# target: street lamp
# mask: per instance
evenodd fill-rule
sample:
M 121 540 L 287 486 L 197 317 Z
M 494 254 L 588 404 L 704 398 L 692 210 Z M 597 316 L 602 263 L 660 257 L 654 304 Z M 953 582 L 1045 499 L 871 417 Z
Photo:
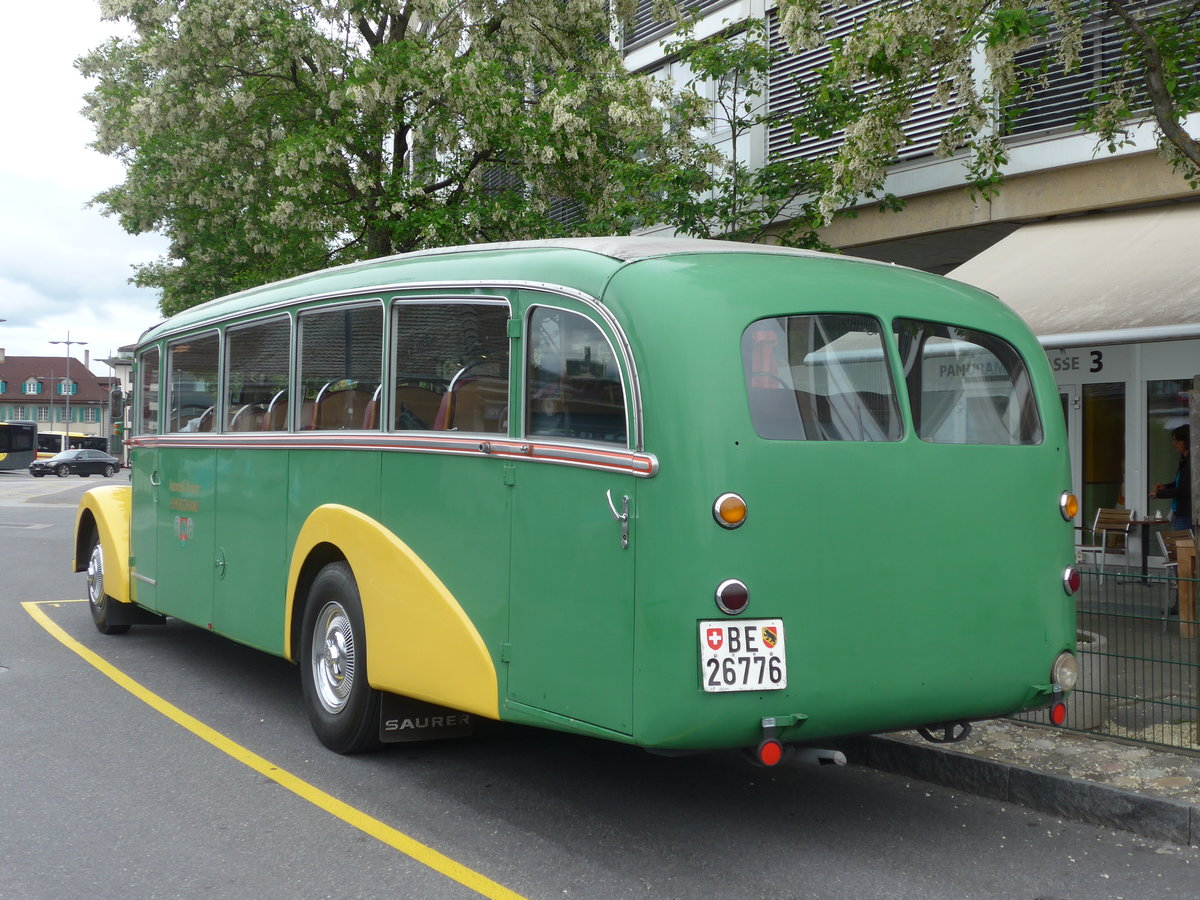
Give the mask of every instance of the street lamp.
M 88 341 L 71 340 L 69 330 L 65 341 L 50 341 L 51 344 L 65 344 L 67 357 L 65 414 L 66 420 L 63 437 L 62 446 L 63 451 L 69 449 L 70 417 L 70 398 L 72 385 L 70 378 L 71 348 L 72 344 L 81 345 L 86 345 Z

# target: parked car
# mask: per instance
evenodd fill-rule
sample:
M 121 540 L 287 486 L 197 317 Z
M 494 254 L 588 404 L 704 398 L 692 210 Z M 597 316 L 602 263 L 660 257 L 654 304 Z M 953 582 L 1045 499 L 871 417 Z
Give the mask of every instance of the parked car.
M 63 478 L 75 473 L 84 478 L 96 473 L 110 478 L 120 469 L 120 461 L 115 457 L 102 451 L 89 449 L 73 449 L 61 452 L 47 459 L 37 459 L 29 465 L 30 474 L 37 478 L 51 473 Z

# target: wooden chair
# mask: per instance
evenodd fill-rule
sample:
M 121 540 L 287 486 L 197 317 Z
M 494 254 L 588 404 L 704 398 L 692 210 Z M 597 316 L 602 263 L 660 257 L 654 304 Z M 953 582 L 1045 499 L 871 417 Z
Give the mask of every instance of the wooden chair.
M 1186 530 L 1168 530 L 1164 531 L 1158 531 L 1156 535 L 1160 548 L 1165 559 L 1164 568 L 1171 570 L 1177 575 L 1178 565 L 1177 543 L 1180 538 L 1192 538 L 1191 532 Z
M 1098 555 L 1100 559 L 1100 582 L 1103 583 L 1108 555 L 1113 554 L 1118 556 L 1127 555 L 1129 535 L 1132 527 L 1133 511 L 1119 508 L 1098 508 L 1091 530 L 1092 542 L 1077 549 L 1082 560 L 1090 554 L 1094 558 Z

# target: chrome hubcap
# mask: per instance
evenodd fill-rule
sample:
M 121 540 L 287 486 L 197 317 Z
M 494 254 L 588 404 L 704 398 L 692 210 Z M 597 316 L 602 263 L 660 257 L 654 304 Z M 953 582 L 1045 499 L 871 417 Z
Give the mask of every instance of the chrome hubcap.
M 93 547 L 87 568 L 87 586 L 89 601 L 95 606 L 100 606 L 104 594 L 103 576 L 104 572 L 103 553 L 99 542 Z
M 331 601 L 324 606 L 318 616 L 312 639 L 311 658 L 313 681 L 317 696 L 325 710 L 333 714 L 339 713 L 347 704 L 354 682 L 356 663 L 354 636 L 349 617 L 341 604 Z

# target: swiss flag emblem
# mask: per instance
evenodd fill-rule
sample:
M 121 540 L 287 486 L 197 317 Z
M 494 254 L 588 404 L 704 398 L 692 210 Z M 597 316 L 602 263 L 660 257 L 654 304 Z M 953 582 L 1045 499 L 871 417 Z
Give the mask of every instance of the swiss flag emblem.
M 706 632 L 706 638 L 708 646 L 714 651 L 719 650 L 723 644 L 723 629 L 720 627 L 709 627 Z

